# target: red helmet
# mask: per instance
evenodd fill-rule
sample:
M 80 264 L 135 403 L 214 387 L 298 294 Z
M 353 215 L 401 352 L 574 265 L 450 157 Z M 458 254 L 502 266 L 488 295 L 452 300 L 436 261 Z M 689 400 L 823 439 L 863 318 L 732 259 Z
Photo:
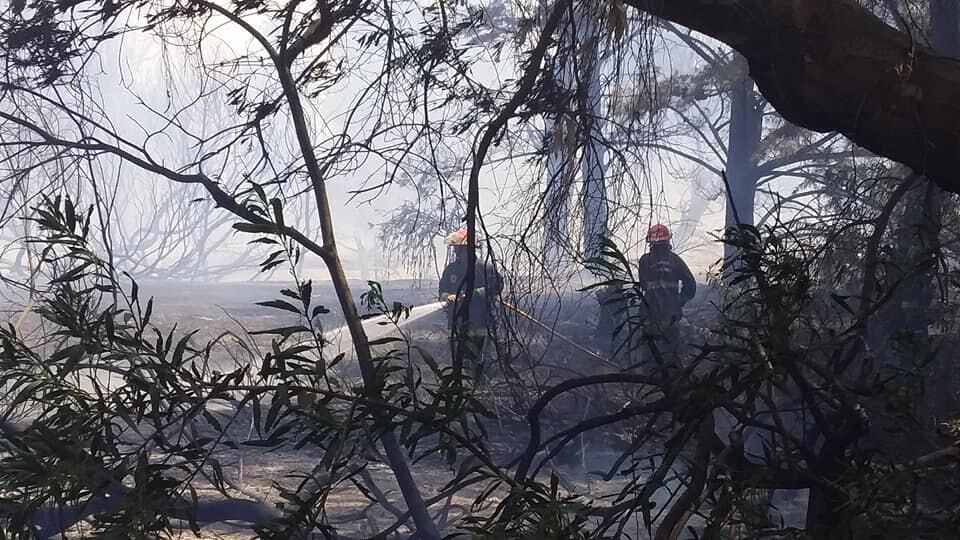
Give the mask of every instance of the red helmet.
M 467 238 L 468 234 L 466 228 L 461 228 L 446 236 L 445 241 L 446 245 L 451 246 L 463 246 L 467 245 Z
M 667 242 L 672 238 L 672 234 L 667 226 L 660 224 L 656 224 L 651 226 L 648 232 L 646 240 L 650 243 Z

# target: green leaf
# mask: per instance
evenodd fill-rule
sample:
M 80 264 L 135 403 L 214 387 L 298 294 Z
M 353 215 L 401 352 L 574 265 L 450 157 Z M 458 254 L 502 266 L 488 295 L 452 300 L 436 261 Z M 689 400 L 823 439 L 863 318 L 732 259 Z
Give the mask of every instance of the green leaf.
M 65 217 L 65 221 L 66 229 L 71 232 L 75 231 L 76 225 L 76 216 L 74 207 L 70 199 L 68 197 L 64 203 Z
M 78 343 L 60 349 L 51 354 L 48 361 L 52 363 L 63 359 L 69 357 L 74 354 L 82 354 L 86 349 L 86 345 L 82 343 Z
M 282 310 L 298 314 L 301 314 L 298 308 L 288 302 L 281 300 L 277 299 L 263 302 L 257 302 L 256 305 L 260 306 L 273 308 Z
M 148 325 L 153 309 L 153 298 L 151 297 L 148 301 L 143 318 L 142 323 L 144 327 Z
M 253 423 L 258 435 L 262 437 L 262 431 L 261 414 L 262 404 L 259 397 L 254 397 L 251 405 L 252 409 Z
M 282 202 L 277 198 L 273 198 L 270 202 L 274 212 L 274 216 L 276 221 L 277 226 L 280 228 L 284 228 L 284 223 L 282 207 Z
M 259 244 L 278 245 L 281 243 L 275 239 L 267 237 L 261 237 L 252 240 L 247 243 L 250 244 Z
M 267 203 L 267 197 L 265 192 L 263 188 L 260 184 L 251 181 L 252 188 L 256 193 L 259 198 L 263 203 Z
M 124 273 L 131 281 L 131 288 L 130 297 L 132 302 L 137 302 L 138 298 L 139 286 L 135 279 L 128 273 L 124 272 Z
M 84 262 L 83 263 L 61 275 L 56 277 L 49 282 L 52 284 L 69 283 L 81 279 L 87 275 L 85 271 L 92 263 Z
M 286 262 L 282 259 L 280 259 L 275 261 L 261 265 L 261 272 L 266 272 Z
M 234 223 L 233 228 L 241 232 L 256 234 L 278 234 L 275 225 L 268 223 L 253 223 L 241 222 L 239 223 Z
M 280 385 L 277 390 L 277 392 L 272 401 L 267 413 L 265 420 L 264 429 L 269 432 L 273 427 L 279 416 L 282 407 L 289 404 L 286 385 Z
M 412 347 L 418 352 L 420 356 L 423 360 L 430 368 L 433 373 L 439 376 L 440 372 L 440 368 L 433 355 L 421 347 L 416 345 Z
M 300 287 L 300 297 L 303 303 L 304 307 L 304 313 L 309 312 L 310 306 L 312 299 L 312 280 L 306 280 Z
M 195 330 L 183 336 L 178 342 L 174 351 L 172 359 L 174 365 L 179 366 L 183 363 L 183 356 L 187 346 L 192 336 L 196 334 L 199 330 Z
M 305 332 L 309 332 L 309 328 L 301 325 L 294 325 L 292 326 L 287 326 L 269 329 L 255 331 L 251 331 L 249 335 L 279 335 L 285 338 L 298 333 Z
M 218 433 L 223 433 L 223 428 L 221 423 L 216 418 L 213 414 L 208 411 L 203 411 L 202 415 Z
M 401 342 L 405 341 L 401 338 L 397 337 L 385 337 L 371 340 L 367 343 L 371 346 L 378 346 L 387 344 L 392 343 Z
M 309 409 L 316 401 L 317 393 L 306 391 L 300 391 L 297 395 L 297 405 L 302 409 Z

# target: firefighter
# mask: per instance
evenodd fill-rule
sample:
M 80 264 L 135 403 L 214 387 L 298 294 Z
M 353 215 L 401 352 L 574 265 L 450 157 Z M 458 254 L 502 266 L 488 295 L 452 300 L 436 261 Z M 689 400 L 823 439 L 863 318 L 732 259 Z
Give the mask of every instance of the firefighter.
M 475 365 L 480 365 L 492 316 L 493 307 L 498 301 L 502 288 L 502 279 L 495 267 L 477 258 L 473 281 L 473 293 L 468 306 L 466 305 L 467 265 L 469 247 L 467 243 L 467 230 L 462 228 L 446 236 L 445 243 L 453 250 L 453 259 L 444 269 L 439 286 L 439 299 L 447 304 L 448 320 L 454 354 L 457 342 L 467 345 L 465 357 L 474 361 Z
M 638 281 L 643 293 L 643 306 L 646 316 L 645 335 L 651 347 L 656 349 L 655 355 L 669 367 L 676 367 L 679 363 L 679 323 L 684 305 L 693 298 L 696 292 L 696 282 L 686 263 L 673 251 L 670 242 L 672 236 L 668 227 L 661 224 L 651 226 L 646 237 L 650 250 L 640 258 L 638 266 Z

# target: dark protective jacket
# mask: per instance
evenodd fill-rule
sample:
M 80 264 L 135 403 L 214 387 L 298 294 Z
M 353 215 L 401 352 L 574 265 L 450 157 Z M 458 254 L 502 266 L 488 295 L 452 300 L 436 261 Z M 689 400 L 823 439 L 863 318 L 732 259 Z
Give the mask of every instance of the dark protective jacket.
M 681 318 L 682 308 L 696 294 L 696 282 L 690 270 L 681 258 L 673 252 L 667 244 L 655 244 L 649 253 L 644 254 L 639 260 L 638 271 L 639 284 L 643 291 L 644 305 L 649 316 L 654 318 L 668 320 Z
M 501 276 L 494 266 L 478 260 L 475 267 L 474 292 L 470 302 L 468 318 L 469 327 L 480 330 L 486 328 L 491 310 L 499 298 L 503 285 Z M 455 294 L 464 297 L 466 292 L 467 267 L 465 262 L 453 261 L 444 269 L 439 286 L 439 298 L 445 301 L 448 295 Z M 458 298 L 447 306 L 449 321 L 452 325 L 455 316 L 461 316 L 461 305 L 465 298 Z

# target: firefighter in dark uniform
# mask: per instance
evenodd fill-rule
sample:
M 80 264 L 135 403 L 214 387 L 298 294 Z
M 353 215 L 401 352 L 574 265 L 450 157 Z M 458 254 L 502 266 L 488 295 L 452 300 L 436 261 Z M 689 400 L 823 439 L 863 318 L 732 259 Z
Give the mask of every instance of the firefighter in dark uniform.
M 640 258 L 638 266 L 638 281 L 643 293 L 642 306 L 645 312 L 645 335 L 651 347 L 655 347 L 662 361 L 669 367 L 677 367 L 679 363 L 679 348 L 680 342 L 679 323 L 684 305 L 693 298 L 696 292 L 696 282 L 689 268 L 679 256 L 673 252 L 670 242 L 672 236 L 670 230 L 665 225 L 655 224 L 648 230 L 647 241 L 651 250 Z
M 439 299 L 447 303 L 448 322 L 451 333 L 452 349 L 455 354 L 455 345 L 458 341 L 467 346 L 465 358 L 472 360 L 475 366 L 481 363 L 487 340 L 488 328 L 492 320 L 492 308 L 497 303 L 502 290 L 502 279 L 495 267 L 477 258 L 475 266 L 473 289 L 473 293 L 468 306 L 463 304 L 466 300 L 468 246 L 466 229 L 461 228 L 446 237 L 445 243 L 453 249 L 453 260 L 446 266 L 441 277 L 439 287 Z

